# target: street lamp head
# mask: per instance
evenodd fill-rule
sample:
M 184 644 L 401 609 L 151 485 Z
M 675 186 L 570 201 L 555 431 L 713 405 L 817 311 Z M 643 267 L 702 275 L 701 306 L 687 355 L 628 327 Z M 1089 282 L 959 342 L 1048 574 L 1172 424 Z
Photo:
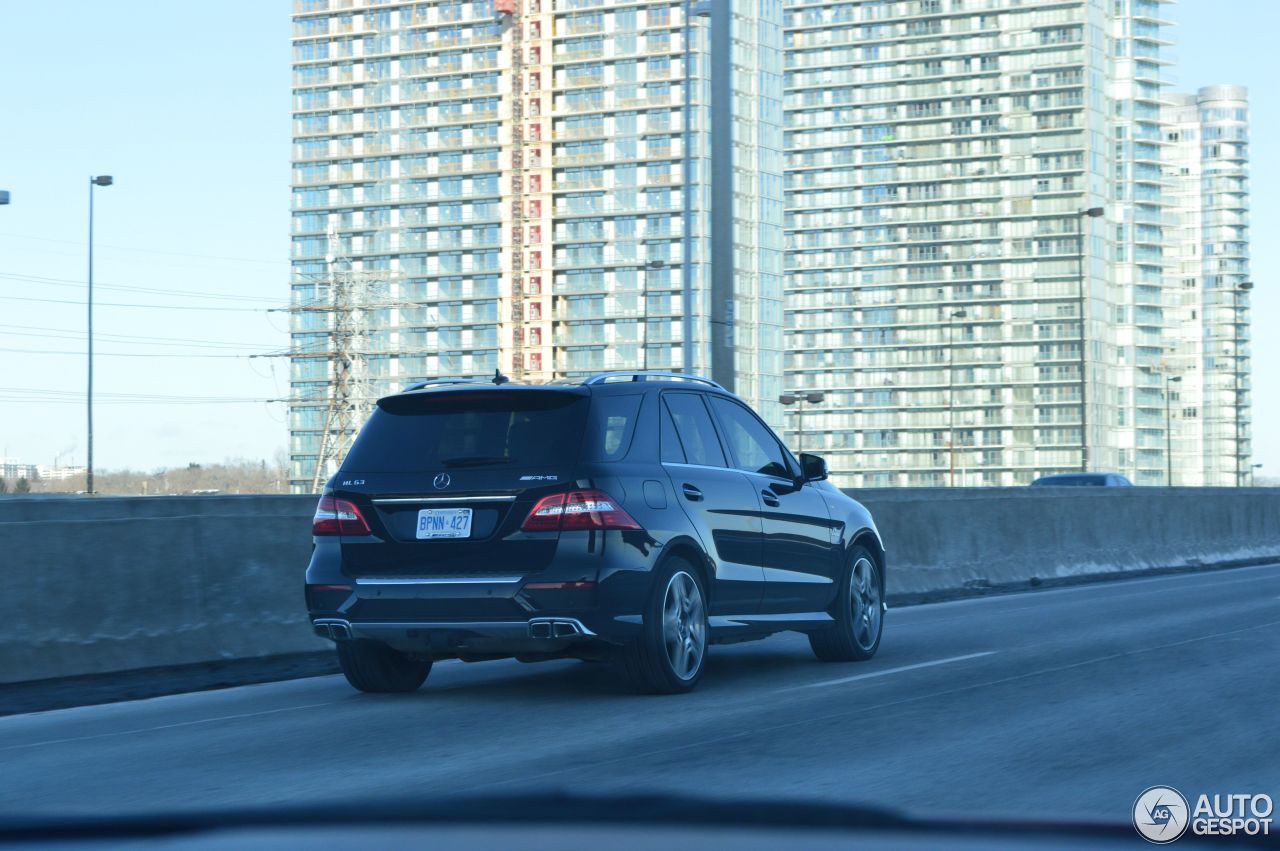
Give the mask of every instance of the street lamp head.
M 665 260 L 657 259 L 647 261 L 647 267 L 651 269 L 658 269 L 663 267 L 666 265 Z
M 113 184 L 113 177 L 109 175 L 101 175 L 99 176 L 91 177 L 91 181 L 94 185 L 101 186 L 109 186 Z
M 1237 284 L 1237 289 L 1247 291 L 1253 289 L 1254 285 L 1252 281 L 1244 281 Z
M 816 404 L 821 403 L 825 397 L 824 392 L 818 391 L 809 393 L 805 396 L 805 400 L 812 404 Z
M 1167 379 L 1168 382 L 1182 382 L 1182 376 L 1168 376 Z
M 1103 216 L 1105 211 L 1103 207 L 1093 207 L 1081 211 L 1080 215 L 1095 218 Z
M 790 405 L 796 402 L 798 397 L 792 394 L 783 394 L 779 396 L 779 402 L 784 405 Z
M 953 312 L 951 315 L 952 318 L 967 318 L 967 312 L 962 308 Z

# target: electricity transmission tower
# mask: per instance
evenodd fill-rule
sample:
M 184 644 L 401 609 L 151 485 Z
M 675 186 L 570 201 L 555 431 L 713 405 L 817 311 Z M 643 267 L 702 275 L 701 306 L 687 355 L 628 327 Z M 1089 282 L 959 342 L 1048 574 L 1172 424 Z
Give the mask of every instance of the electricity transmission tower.
M 392 306 L 387 300 L 389 272 L 355 271 L 351 259 L 331 253 L 327 258 L 328 274 L 323 282 L 318 282 L 314 299 L 289 307 L 290 314 L 320 314 L 329 316 L 326 351 L 294 350 L 293 357 L 324 357 L 327 361 L 326 391 L 323 398 L 293 399 L 294 404 L 325 402 L 325 409 L 311 484 L 312 491 L 317 492 L 342 459 L 359 427 L 367 417 L 376 396 L 369 371 L 370 339 L 370 319 L 375 308 Z M 331 247 L 336 242 L 330 234 Z

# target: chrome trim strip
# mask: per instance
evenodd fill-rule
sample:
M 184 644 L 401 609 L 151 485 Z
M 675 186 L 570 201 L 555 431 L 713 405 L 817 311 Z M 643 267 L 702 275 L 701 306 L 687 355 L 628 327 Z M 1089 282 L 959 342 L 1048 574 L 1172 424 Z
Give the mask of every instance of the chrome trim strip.
M 431 586 L 435 585 L 480 584 L 513 584 L 521 582 L 524 578 L 520 576 L 513 577 L 507 576 L 479 576 L 475 577 L 361 577 L 355 578 L 355 584 L 359 586 L 377 586 L 384 585 L 409 586 L 418 585 Z
M 368 621 L 365 622 L 352 622 L 350 626 L 352 633 L 373 634 L 414 630 L 439 630 L 466 631 L 484 634 L 509 635 L 515 637 L 528 637 L 528 621 L 463 621 L 459 622 L 441 621 L 388 622 Z
M 431 496 L 396 498 L 388 498 L 372 499 L 373 504 L 378 505 L 425 503 L 437 504 L 442 503 L 454 504 L 468 502 L 513 502 L 517 499 L 516 495 L 481 495 L 475 496 L 458 495 L 449 497 Z
M 353 622 L 332 619 L 327 622 L 334 626 L 346 626 L 348 636 L 353 638 L 359 635 L 378 637 L 394 637 L 395 633 L 411 631 L 461 631 L 492 638 L 518 639 L 532 638 L 532 627 L 534 623 L 546 623 L 551 634 L 545 638 L 552 639 L 568 639 L 598 636 L 575 618 L 563 617 L 548 617 L 522 621 L 473 621 Z M 576 634 L 554 636 L 555 623 L 570 624 L 577 630 Z

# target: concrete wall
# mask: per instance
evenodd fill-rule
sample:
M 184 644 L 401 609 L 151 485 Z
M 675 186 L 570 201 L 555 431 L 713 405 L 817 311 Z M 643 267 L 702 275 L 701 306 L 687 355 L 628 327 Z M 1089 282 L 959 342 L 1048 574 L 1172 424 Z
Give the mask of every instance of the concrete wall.
M 0 572 L 4 579 L 4 618 L 0 622 L 0 683 L 322 650 L 331 646 L 310 634 L 302 592 L 302 578 L 311 548 L 309 526 L 314 496 L 215 496 L 159 498 L 0 499 Z M 863 490 L 851 493 L 873 511 L 887 547 L 891 597 L 1093 574 L 1280 557 L 1280 489 L 1007 489 Z
M 886 546 L 890 596 L 926 594 L 942 590 L 1109 573 L 1280 558 L 1280 489 L 1190 488 L 975 488 L 967 489 L 867 489 L 847 492 L 870 509 Z
M 267 496 L 215 496 L 207 497 L 0 500 L 0 573 L 4 579 L 4 616 L 0 623 L 0 683 L 324 649 L 332 645 L 310 634 L 301 581 L 311 550 L 310 521 L 316 500 L 311 497 Z

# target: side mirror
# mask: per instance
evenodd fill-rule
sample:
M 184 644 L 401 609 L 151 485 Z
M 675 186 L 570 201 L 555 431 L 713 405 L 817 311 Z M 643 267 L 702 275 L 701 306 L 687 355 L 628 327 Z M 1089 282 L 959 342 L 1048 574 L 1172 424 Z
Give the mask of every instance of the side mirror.
M 818 455 L 807 453 L 800 453 L 799 459 L 801 466 L 801 477 L 803 481 L 820 481 L 828 478 L 828 469 L 825 459 Z

